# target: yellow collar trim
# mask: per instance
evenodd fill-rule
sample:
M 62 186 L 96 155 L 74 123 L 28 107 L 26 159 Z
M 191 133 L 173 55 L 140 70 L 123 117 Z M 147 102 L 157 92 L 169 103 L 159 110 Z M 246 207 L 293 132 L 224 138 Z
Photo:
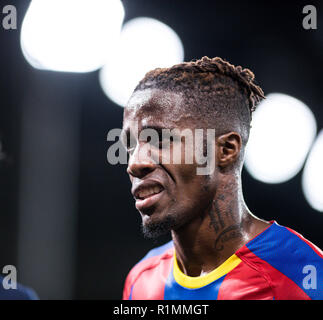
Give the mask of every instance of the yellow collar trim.
M 176 282 L 182 286 L 187 288 L 194 289 L 203 287 L 220 278 L 232 270 L 241 263 L 241 259 L 234 254 L 230 257 L 218 267 L 209 273 L 203 276 L 193 277 L 185 275 L 180 269 L 177 262 L 175 250 L 174 251 L 174 257 L 173 274 Z

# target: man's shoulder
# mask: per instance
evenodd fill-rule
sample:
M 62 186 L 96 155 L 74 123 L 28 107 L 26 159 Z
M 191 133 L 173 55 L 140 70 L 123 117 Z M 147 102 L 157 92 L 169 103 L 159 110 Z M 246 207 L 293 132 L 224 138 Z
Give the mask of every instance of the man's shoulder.
M 173 258 L 174 247 L 173 246 L 173 241 L 169 241 L 169 242 L 161 246 L 155 248 L 149 251 L 130 271 L 126 279 L 125 284 L 123 296 L 127 299 L 130 294 L 131 288 L 138 278 L 142 275 L 147 271 L 159 267 L 161 263 Z
M 160 258 L 164 256 L 169 254 L 172 250 L 174 247 L 173 242 L 172 240 L 162 245 L 152 249 L 149 251 L 148 252 L 137 264 L 139 264 L 148 259 L 153 258 Z
M 280 225 L 275 221 L 273 221 L 271 226 L 265 230 L 245 245 L 252 253 L 267 260 L 282 261 L 290 260 L 300 262 L 321 260 L 323 257 L 323 251 L 302 235 L 291 228 Z
M 36 293 L 30 288 L 22 285 L 18 283 L 16 288 L 14 290 L 13 288 L 5 289 L 3 285 L 3 281 L 4 277 L 0 276 L 0 300 L 38 300 L 38 297 Z
M 303 298 L 307 297 L 313 300 L 323 293 L 323 252 L 311 242 L 293 229 L 280 225 L 274 221 L 271 226 L 246 244 L 242 249 L 238 251 L 238 256 L 247 263 L 261 271 L 269 280 L 274 288 L 286 291 L 293 292 L 299 291 L 298 296 Z M 304 283 L 308 270 L 315 270 L 317 288 L 311 291 L 311 286 L 307 287 Z
M 130 273 L 137 274 L 149 269 L 153 268 L 157 266 L 161 260 L 166 259 L 172 258 L 173 256 L 173 241 L 170 241 L 165 244 L 158 247 L 154 248 L 147 253 L 131 270 Z

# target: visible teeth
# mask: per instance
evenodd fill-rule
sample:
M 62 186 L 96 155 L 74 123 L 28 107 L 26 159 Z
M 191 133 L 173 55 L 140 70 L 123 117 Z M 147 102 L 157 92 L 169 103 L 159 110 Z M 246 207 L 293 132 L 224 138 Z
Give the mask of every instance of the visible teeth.
M 161 187 L 159 186 L 153 186 L 155 187 L 146 188 L 140 191 L 138 194 L 140 198 L 144 198 L 149 196 L 155 194 L 159 193 L 161 191 Z

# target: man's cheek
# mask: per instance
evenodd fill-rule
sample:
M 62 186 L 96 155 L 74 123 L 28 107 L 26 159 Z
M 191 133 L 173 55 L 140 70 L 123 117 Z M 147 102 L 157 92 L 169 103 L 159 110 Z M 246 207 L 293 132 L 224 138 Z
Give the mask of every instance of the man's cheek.
M 199 178 L 196 173 L 196 168 L 197 168 L 196 164 L 183 164 L 178 169 L 181 179 L 185 184 L 190 183 L 190 184 L 195 182 L 195 181 L 199 180 Z M 196 186 L 195 187 L 196 189 Z

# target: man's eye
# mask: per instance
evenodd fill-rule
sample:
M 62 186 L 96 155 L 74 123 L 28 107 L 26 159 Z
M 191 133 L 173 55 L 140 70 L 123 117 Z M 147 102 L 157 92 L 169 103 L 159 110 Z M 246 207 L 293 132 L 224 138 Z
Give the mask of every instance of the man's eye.
M 153 138 L 150 136 L 148 136 L 145 140 L 145 141 L 143 142 L 148 143 L 153 147 L 160 149 L 167 148 L 173 143 L 177 141 L 176 137 L 170 136 L 159 136 L 158 139 Z
M 170 137 L 165 137 L 159 141 L 159 149 L 165 149 L 170 147 L 176 140 L 177 139 L 172 136 Z
M 173 143 L 177 141 L 176 137 L 172 136 L 167 136 L 163 138 L 163 143 L 166 145 L 171 145 Z
M 151 139 L 153 140 L 148 141 L 148 142 L 151 146 L 156 148 L 160 148 L 161 142 L 158 138 L 158 140 Z

